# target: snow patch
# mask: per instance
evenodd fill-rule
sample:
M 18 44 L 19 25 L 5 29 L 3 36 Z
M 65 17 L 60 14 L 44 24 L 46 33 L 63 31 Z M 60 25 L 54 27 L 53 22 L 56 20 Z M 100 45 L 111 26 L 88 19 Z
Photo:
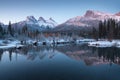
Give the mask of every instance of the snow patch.
M 89 41 L 88 46 L 99 47 L 120 47 L 120 41 L 116 40 L 110 41 L 105 40 L 107 41 L 100 41 L 90 42 Z

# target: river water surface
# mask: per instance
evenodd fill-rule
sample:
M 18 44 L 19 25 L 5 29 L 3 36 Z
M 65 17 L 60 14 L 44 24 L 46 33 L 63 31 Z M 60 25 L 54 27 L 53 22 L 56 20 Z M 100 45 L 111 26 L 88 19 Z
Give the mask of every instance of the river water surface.
M 44 46 L 40 47 L 35 47 L 31 46 L 22 48 L 20 49 L 16 49 L 0 50 L 0 80 L 120 80 L 120 49 L 118 48 L 99 48 L 89 47 L 86 45 L 81 45 L 83 44 L 79 45 L 70 45 L 51 47 Z

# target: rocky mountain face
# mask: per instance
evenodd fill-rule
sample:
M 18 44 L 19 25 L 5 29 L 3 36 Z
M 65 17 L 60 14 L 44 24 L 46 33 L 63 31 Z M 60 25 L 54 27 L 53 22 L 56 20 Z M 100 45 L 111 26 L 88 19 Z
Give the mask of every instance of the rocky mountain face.
M 116 20 L 120 21 L 120 12 L 116 13 L 117 14 L 112 14 L 98 11 L 88 10 L 87 10 L 85 14 L 82 16 L 77 16 L 68 20 L 65 22 L 59 25 L 56 23 L 56 21 L 51 18 L 50 18 L 47 20 L 42 17 L 39 17 L 39 19 L 37 19 L 33 16 L 27 16 L 25 20 L 12 24 L 13 27 L 21 28 L 27 25 L 29 29 L 35 30 L 33 29 L 43 30 L 47 30 L 45 29 L 49 30 L 49 29 L 57 32 L 58 31 L 78 31 L 82 30 L 83 31 L 87 31 L 85 30 L 89 31 L 93 28 L 91 27 L 95 27 L 98 28 L 99 21 L 103 21 L 111 18 Z M 4 25 L 3 23 L 0 24 Z
M 50 18 L 47 20 L 46 21 L 43 17 L 39 17 L 38 21 L 34 16 L 28 16 L 25 18 L 27 19 L 13 24 L 12 25 L 13 27 L 17 27 L 18 29 L 23 27 L 26 26 L 28 27 L 28 29 L 34 30 L 38 29 L 36 30 L 42 30 L 51 29 L 57 26 L 58 25 L 57 22 L 56 22 L 51 18 Z
M 114 15 L 119 16 L 120 16 L 120 12 L 119 12 Z
M 81 30 L 85 29 L 89 30 L 88 29 L 90 30 L 93 26 L 94 27 L 98 28 L 99 21 L 103 21 L 111 18 L 119 21 L 120 19 L 120 13 L 114 14 L 107 13 L 98 11 L 89 10 L 87 11 L 86 12 L 83 16 L 79 16 L 72 18 L 68 20 L 64 23 L 59 25 L 55 28 L 55 30 L 62 31 L 69 30 L 67 31 L 74 30 L 78 30 L 83 29 Z

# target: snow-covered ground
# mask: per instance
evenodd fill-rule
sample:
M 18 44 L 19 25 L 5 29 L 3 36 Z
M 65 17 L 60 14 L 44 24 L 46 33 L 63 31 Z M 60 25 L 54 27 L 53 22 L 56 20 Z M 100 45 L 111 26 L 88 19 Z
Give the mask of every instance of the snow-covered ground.
M 77 40 L 76 41 L 77 44 L 81 43 L 85 43 L 97 41 L 94 39 L 79 39 Z
M 16 48 L 23 46 L 23 45 L 20 44 L 20 41 L 16 40 L 12 41 L 8 40 L 0 40 L 0 49 L 5 49 L 17 47 Z
M 87 46 L 100 47 L 116 47 L 120 48 L 120 40 L 114 40 L 110 41 L 106 40 L 101 40 L 97 41 L 94 39 L 77 39 L 76 42 L 76 44 L 86 43 L 89 45 Z M 37 44 L 40 45 L 38 46 L 43 45 L 44 41 L 46 45 L 47 45 L 58 44 L 56 45 L 60 44 L 58 45 L 62 44 L 66 44 L 71 42 L 71 40 L 67 39 L 69 40 L 65 39 L 54 39 L 56 40 L 51 39 L 47 39 L 43 41 L 38 41 L 37 40 Z M 28 39 L 27 44 L 34 44 L 36 41 L 34 40 L 29 40 Z
M 68 39 L 62 39 L 58 38 L 53 40 L 53 38 L 49 39 L 43 40 L 42 41 L 32 40 L 33 39 L 26 40 L 26 44 L 23 45 L 22 46 L 20 41 L 15 39 L 13 40 L 5 39 L 7 40 L 0 40 L 0 49 L 16 48 L 17 48 L 27 45 L 39 45 L 37 46 L 46 45 L 50 45 L 50 46 L 54 44 L 55 45 L 59 45 L 57 44 L 62 45 L 64 45 L 72 42 L 72 40 Z M 120 40 L 114 40 L 110 41 L 106 40 L 101 40 L 97 41 L 94 39 L 77 39 L 76 42 L 76 44 L 85 43 L 89 44 L 88 45 L 88 46 L 99 47 L 116 47 L 120 48 Z
M 88 42 L 88 46 L 99 47 L 120 47 L 120 40 L 114 40 L 110 41 L 104 40 L 102 41 L 100 41 Z

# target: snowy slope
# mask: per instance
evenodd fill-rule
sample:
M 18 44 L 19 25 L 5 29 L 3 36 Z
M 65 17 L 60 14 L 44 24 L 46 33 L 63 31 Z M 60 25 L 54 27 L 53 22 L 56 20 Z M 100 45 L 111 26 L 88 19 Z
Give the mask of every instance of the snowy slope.
M 100 20 L 104 21 L 106 19 L 110 19 L 110 18 L 118 20 L 120 20 L 120 16 L 114 15 L 115 14 L 106 13 L 98 11 L 89 10 L 87 11 L 86 12 L 84 16 L 78 16 L 74 18 L 72 18 L 65 22 L 65 24 L 69 24 L 73 23 L 73 25 L 81 26 L 85 26 L 85 25 L 88 26 L 93 26 L 93 24 L 90 23 L 94 23 L 95 26 L 96 24 L 97 26 L 98 22 L 96 23 L 93 22 L 96 21 L 100 21 Z M 84 24 L 84 25 L 83 25 L 83 24 Z
M 119 12 L 114 15 L 119 16 L 120 16 L 120 12 Z
M 57 24 L 51 17 L 49 20 L 45 20 L 43 17 L 39 17 L 38 21 L 34 16 L 28 16 L 27 15 L 26 20 L 18 22 L 19 23 L 14 23 L 13 26 L 17 26 L 19 28 L 24 27 L 26 25 L 29 27 L 27 28 L 33 29 L 44 30 L 49 28 L 53 28 L 58 25 Z
M 99 21 L 102 20 L 103 21 L 111 18 L 116 20 L 120 21 L 120 15 L 119 17 L 120 13 L 114 14 L 107 13 L 98 11 L 97 11 L 90 10 L 86 11 L 85 15 L 81 16 L 79 16 L 72 18 L 68 20 L 64 23 L 57 26 L 56 29 L 57 30 L 61 30 L 66 29 L 66 25 L 69 29 L 69 31 L 71 27 L 71 31 L 74 27 L 75 28 L 83 27 L 81 28 L 86 27 L 90 27 L 88 28 L 93 27 L 98 27 Z
M 42 17 L 41 16 L 38 20 L 38 22 L 39 26 L 43 26 L 47 27 L 50 26 L 48 27 L 53 28 L 58 25 L 57 24 L 51 17 L 49 20 L 46 20 Z

